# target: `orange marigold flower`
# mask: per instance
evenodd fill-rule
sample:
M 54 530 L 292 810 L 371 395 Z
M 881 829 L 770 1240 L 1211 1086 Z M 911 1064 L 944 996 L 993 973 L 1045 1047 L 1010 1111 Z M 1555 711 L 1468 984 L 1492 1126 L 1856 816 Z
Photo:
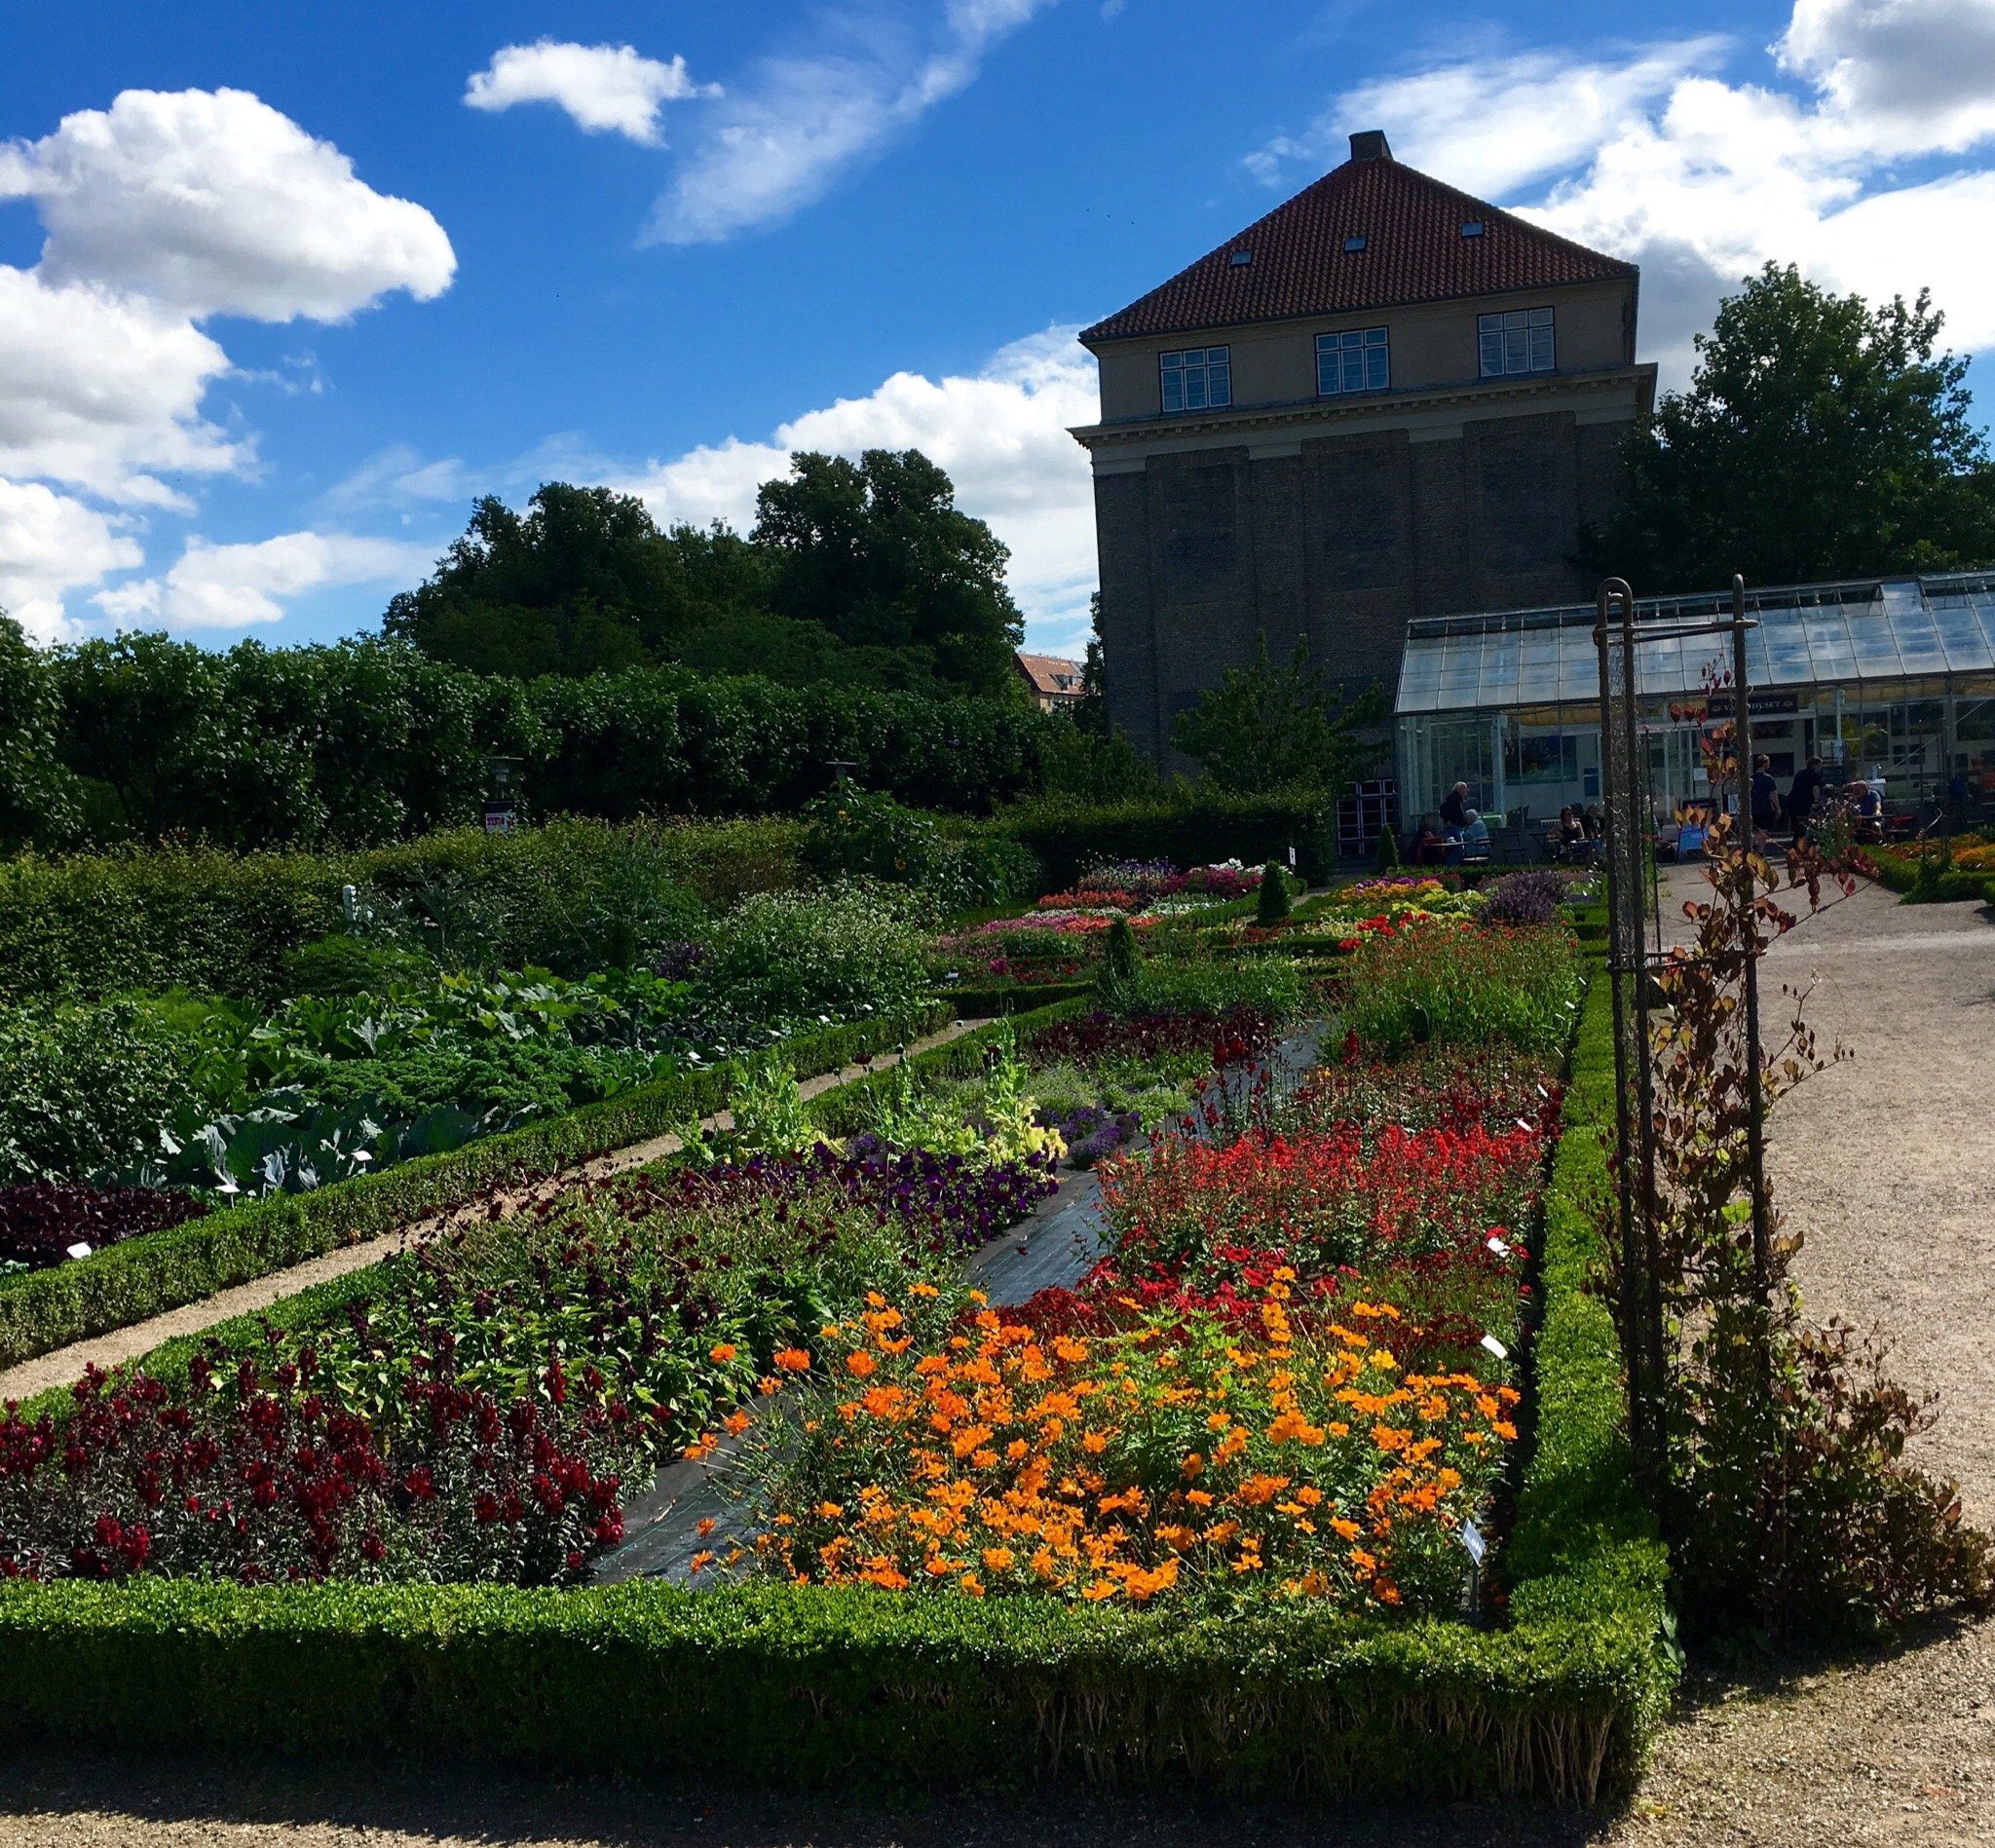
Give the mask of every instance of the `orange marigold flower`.
M 820 1502 L 812 1512 L 819 1518 L 826 1520 L 838 1520 L 846 1513 L 843 1505 L 827 1499 Z
M 878 1363 L 871 1354 L 861 1350 L 848 1355 L 846 1362 L 847 1371 L 854 1377 L 862 1378 L 869 1377 L 877 1371 Z
M 715 1344 L 710 1350 L 710 1359 L 715 1363 L 724 1365 L 735 1359 L 738 1350 L 734 1344 L 726 1342 Z
M 983 1550 L 981 1557 L 986 1569 L 994 1573 L 1002 1573 L 1011 1569 L 1014 1562 L 1014 1555 L 1010 1549 L 1003 1547 L 990 1547 Z
M 747 1429 L 751 1421 L 748 1414 L 741 1410 L 736 1410 L 724 1420 L 726 1428 L 730 1434 L 738 1435 Z
M 696 1575 L 716 1559 L 716 1554 L 709 1550 L 701 1550 L 694 1555 L 688 1565 L 689 1577 Z
M 810 1355 L 805 1350 L 794 1346 L 777 1351 L 774 1355 L 772 1363 L 776 1369 L 782 1372 L 801 1374 L 808 1371 L 810 1365 Z

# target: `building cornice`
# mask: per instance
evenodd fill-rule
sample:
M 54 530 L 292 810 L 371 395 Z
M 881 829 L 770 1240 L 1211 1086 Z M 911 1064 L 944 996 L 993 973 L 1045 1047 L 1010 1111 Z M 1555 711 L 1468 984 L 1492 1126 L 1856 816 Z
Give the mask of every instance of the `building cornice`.
M 1319 398 L 1073 427 L 1069 432 L 1100 463 L 1139 454 L 1229 446 L 1270 435 L 1299 442 L 1300 431 L 1316 425 L 1345 434 L 1425 425 L 1438 435 L 1466 421 L 1502 415 L 1554 400 L 1569 404 L 1589 400 L 1602 410 L 1626 405 L 1639 415 L 1653 402 L 1657 367 L 1649 362 L 1580 373 L 1554 373 L 1358 396 L 1345 400 Z

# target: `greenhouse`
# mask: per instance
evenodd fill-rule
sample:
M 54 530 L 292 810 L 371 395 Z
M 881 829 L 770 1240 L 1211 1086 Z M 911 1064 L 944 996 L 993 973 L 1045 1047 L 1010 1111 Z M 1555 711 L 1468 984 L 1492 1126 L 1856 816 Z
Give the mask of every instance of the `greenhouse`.
M 1995 574 L 1954 574 L 1749 590 L 1748 686 L 1755 747 L 1785 780 L 1814 753 L 1853 773 L 1882 772 L 1893 803 L 1948 802 L 1955 806 L 1995 803 Z M 1402 813 L 1410 818 L 1434 810 L 1454 782 L 1466 781 L 1473 805 L 1490 813 L 1538 819 L 1600 796 L 1599 665 L 1592 605 L 1419 619 L 1410 624 L 1396 702 Z M 1729 592 L 1639 601 L 1643 625 L 1686 630 L 1642 644 L 1637 678 L 1654 800 L 1661 809 L 1704 795 L 1700 727 L 1729 712 L 1728 696 L 1711 691 L 1729 660 L 1730 642 L 1708 625 L 1730 613 Z

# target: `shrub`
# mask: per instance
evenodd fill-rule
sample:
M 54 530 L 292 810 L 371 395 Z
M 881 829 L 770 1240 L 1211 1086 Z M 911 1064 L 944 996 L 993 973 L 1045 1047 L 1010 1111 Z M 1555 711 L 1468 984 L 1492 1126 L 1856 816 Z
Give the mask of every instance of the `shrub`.
M 1057 799 L 1035 800 L 999 813 L 989 826 L 1034 850 L 1053 887 L 1068 887 L 1087 869 L 1108 860 L 1165 861 L 1190 868 L 1236 858 L 1252 863 L 1273 857 L 1285 861 L 1294 847 L 1299 873 L 1312 880 L 1329 873 L 1336 861 L 1334 811 L 1318 796 L 1227 797 L 1214 791 L 1185 787 L 1164 799 L 1091 805 Z
M 1278 862 L 1270 860 L 1263 869 L 1257 900 L 1256 923 L 1262 927 L 1271 927 L 1284 922 L 1290 917 L 1292 909 L 1286 872 Z
M 36 1179 L 66 1180 L 130 1167 L 158 1150 L 159 1126 L 181 1110 L 198 1111 L 203 1101 L 194 1076 L 199 1051 L 194 1041 L 128 1000 L 63 1006 L 38 1017 L 0 1007 L 0 1183 Z
M 397 987 L 433 978 L 434 965 L 430 959 L 378 942 L 370 942 L 343 933 L 321 938 L 286 953 L 282 962 L 282 983 L 294 996 L 346 997 L 383 993 Z
M 698 989 L 711 1006 L 734 1015 L 774 1021 L 890 1012 L 910 1005 L 925 986 L 925 941 L 904 918 L 904 906 L 888 886 L 850 884 L 820 892 L 767 894 L 747 898 L 727 918 L 698 979 Z

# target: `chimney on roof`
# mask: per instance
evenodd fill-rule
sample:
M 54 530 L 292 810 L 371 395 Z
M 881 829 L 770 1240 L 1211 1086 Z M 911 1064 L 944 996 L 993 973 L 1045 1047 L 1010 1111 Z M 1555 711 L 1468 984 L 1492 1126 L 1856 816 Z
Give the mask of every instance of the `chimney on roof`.
M 1379 160 L 1390 161 L 1394 159 L 1384 132 L 1375 130 L 1352 132 L 1350 136 L 1350 158 L 1354 161 Z

